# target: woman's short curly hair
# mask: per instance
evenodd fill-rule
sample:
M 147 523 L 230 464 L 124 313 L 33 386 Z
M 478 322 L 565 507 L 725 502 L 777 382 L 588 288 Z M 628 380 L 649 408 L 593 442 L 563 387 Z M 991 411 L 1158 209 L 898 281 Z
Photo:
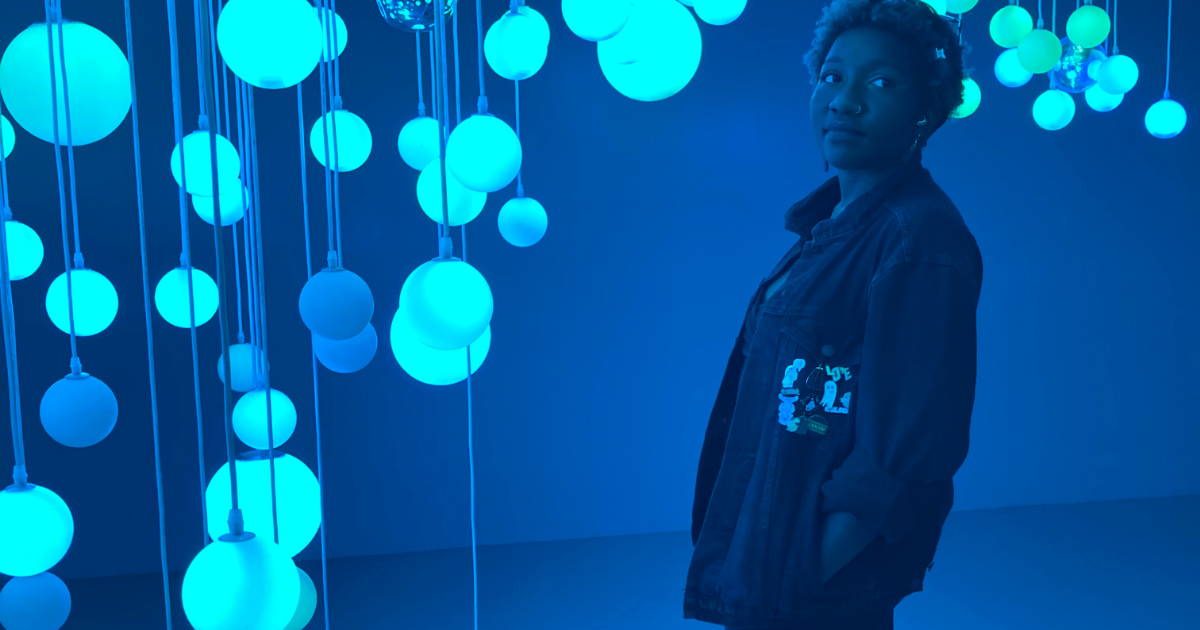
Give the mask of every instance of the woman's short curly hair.
M 922 107 L 933 111 L 930 133 L 946 121 L 952 112 L 963 103 L 964 59 L 967 49 L 961 44 L 958 28 L 954 20 L 938 15 L 922 0 L 833 0 L 824 10 L 821 18 L 818 22 L 812 47 L 804 59 L 810 73 L 810 81 L 815 84 L 818 79 L 821 68 L 835 40 L 844 32 L 853 28 L 870 27 L 893 33 L 912 44 L 917 60 L 929 60 L 917 64 L 918 80 L 924 87 Z M 938 57 L 937 50 L 944 51 L 944 59 Z

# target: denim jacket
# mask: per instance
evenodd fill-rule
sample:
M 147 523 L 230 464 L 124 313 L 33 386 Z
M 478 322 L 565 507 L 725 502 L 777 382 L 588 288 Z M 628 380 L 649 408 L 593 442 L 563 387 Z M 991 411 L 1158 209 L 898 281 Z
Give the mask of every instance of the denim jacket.
M 953 500 L 953 477 L 967 455 L 976 379 L 976 311 L 982 283 L 982 256 L 963 218 L 917 158 L 830 219 L 841 194 L 835 177 L 786 212 L 785 227 L 802 237 L 754 293 L 710 416 L 697 473 L 692 532 L 695 548 L 685 587 L 684 618 L 734 626 L 814 623 L 896 604 L 922 587 Z M 824 585 L 820 579 L 821 528 L 826 513 L 851 512 L 877 532 L 872 542 Z M 790 269 L 780 289 L 764 301 L 765 288 Z

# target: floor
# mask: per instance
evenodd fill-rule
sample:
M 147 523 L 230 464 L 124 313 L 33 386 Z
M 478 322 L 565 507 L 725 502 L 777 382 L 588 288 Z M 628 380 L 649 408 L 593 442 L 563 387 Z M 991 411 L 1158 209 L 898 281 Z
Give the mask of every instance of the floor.
M 1200 630 L 1195 594 L 1200 591 L 1200 497 L 1173 498 L 951 513 L 925 592 L 913 595 L 896 609 L 897 629 L 1090 629 Z M 682 586 L 692 547 L 687 533 L 661 534 L 484 548 L 480 549 L 480 630 L 703 630 L 714 626 L 681 619 Z M 470 550 L 455 550 L 400 556 L 342 559 L 330 562 L 331 628 L 350 630 L 473 630 Z M 68 581 L 74 605 L 66 630 L 164 628 L 159 575 Z M 325 628 L 320 607 L 309 629 Z M 177 605 L 175 628 L 189 629 Z M 302 566 L 316 578 L 320 566 Z

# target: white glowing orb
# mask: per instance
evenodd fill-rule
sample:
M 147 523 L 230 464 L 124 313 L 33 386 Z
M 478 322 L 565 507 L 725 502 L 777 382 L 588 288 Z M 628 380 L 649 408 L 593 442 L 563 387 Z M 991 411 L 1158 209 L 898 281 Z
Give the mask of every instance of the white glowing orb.
M 0 533 L 0 574 L 16 577 L 29 577 L 49 571 L 65 556 L 73 540 L 74 528 L 73 517 L 66 503 L 56 494 L 49 489 L 27 483 L 24 487 L 10 486 L 0 493 Z
M 698 17 L 703 21 L 711 25 L 718 26 L 728 25 L 738 19 L 746 8 L 747 0 L 695 0 L 693 7 Z
M 485 59 L 495 73 L 508 80 L 525 80 L 535 75 L 545 63 L 548 53 L 548 46 L 541 41 L 539 25 L 535 19 L 519 13 L 506 13 L 488 29 L 484 42 Z
M 517 247 L 529 247 L 539 242 L 546 233 L 548 225 L 548 218 L 545 208 L 537 201 L 528 197 L 519 197 L 506 202 L 499 212 L 498 219 L 498 227 L 503 238 L 509 243 Z
M 571 31 L 584 40 L 598 42 L 611 38 L 621 31 L 628 21 L 632 11 L 633 0 L 563 0 L 561 8 L 564 20 Z
M 116 289 L 108 279 L 98 272 L 86 269 L 73 269 L 58 276 L 51 283 L 46 294 L 46 310 L 53 324 L 64 333 L 71 333 L 71 316 L 73 315 L 74 331 L 77 336 L 88 336 L 97 334 L 108 328 L 115 319 L 119 305 Z M 68 272 L 71 280 L 71 298 L 69 307 L 67 284 Z
M 362 118 L 346 110 L 336 110 L 323 116 L 313 126 L 310 133 L 310 144 L 313 154 L 321 165 L 342 172 L 352 171 L 362 166 L 370 155 L 373 145 L 370 129 Z M 323 130 L 321 121 L 325 121 Z M 328 149 L 326 143 L 328 137 Z
M 369 323 L 374 311 L 374 301 L 370 288 L 360 276 L 343 268 L 325 268 L 311 277 L 303 287 L 299 300 L 299 309 L 302 320 L 312 333 L 337 341 L 349 339 L 361 333 Z
M 1034 76 L 1020 64 L 1018 57 L 1018 51 L 1015 47 L 1005 50 L 998 56 L 994 66 L 995 75 L 998 81 L 1006 87 L 1015 88 L 1025 86 Z
M 1070 94 L 1056 89 L 1052 89 L 1044 92 L 1036 99 L 1033 108 L 1033 116 L 1037 124 L 1044 129 L 1054 131 L 1064 128 L 1072 121 L 1075 114 L 1076 108 L 1074 101 Z
M 264 450 L 271 448 L 280 448 L 294 433 L 297 423 L 297 411 L 295 405 L 284 393 L 272 388 L 269 400 L 270 406 L 268 418 L 268 398 L 264 389 L 256 389 L 245 394 L 236 403 L 232 412 L 232 421 L 234 432 L 241 441 L 253 449 Z M 268 420 L 272 430 L 268 432 Z
M 448 386 L 461 382 L 467 378 L 467 347 L 454 350 L 440 350 L 432 348 L 420 342 L 403 309 L 398 309 L 393 319 L 390 331 L 390 339 L 393 355 L 403 370 L 413 378 L 422 383 L 435 386 Z M 477 340 L 469 344 L 471 373 L 475 373 L 487 358 L 491 345 L 492 335 L 490 325 Z
M 229 345 L 229 353 L 232 357 L 230 368 L 232 384 L 231 389 L 237 392 L 248 392 L 258 387 L 263 373 L 267 368 L 265 355 L 260 350 L 256 353 L 252 344 L 243 343 Z M 224 355 L 222 353 L 217 362 L 217 371 L 220 382 L 224 384 L 225 378 Z
M 1187 114 L 1185 108 L 1175 100 L 1164 99 L 1158 101 L 1149 108 L 1145 116 L 1145 125 L 1148 131 L 1154 136 L 1161 139 L 1173 138 L 1181 133 L 1187 124 Z
M 399 305 L 421 343 L 438 350 L 454 350 L 465 347 L 477 340 L 490 323 L 494 306 L 492 293 L 486 279 L 472 266 L 460 260 L 440 260 L 436 259 L 419 266 L 406 280 L 401 291 Z
M 275 513 L 278 517 L 280 549 L 291 558 L 297 555 L 311 543 L 318 531 L 321 521 L 320 487 L 316 477 L 306 464 L 294 457 L 277 451 L 273 462 L 275 478 Z M 238 457 L 236 462 L 239 508 L 242 512 L 246 529 L 273 540 L 275 519 L 272 512 L 271 465 L 265 451 L 255 451 Z M 228 532 L 228 518 L 231 505 L 230 470 L 227 462 L 214 475 L 205 492 L 209 535 L 216 540 Z
M 249 540 L 232 542 L 214 540 L 195 557 L 186 571 L 182 586 L 182 602 L 185 615 L 194 630 L 228 630 L 232 628 L 247 630 L 283 630 L 295 614 L 300 599 L 300 583 L 296 567 L 291 558 L 272 542 L 269 530 Z
M 301 590 L 297 609 L 292 619 L 284 630 L 303 630 L 313 618 L 317 607 L 317 594 L 315 584 L 309 575 L 301 569 L 297 569 L 300 578 Z
M 8 251 L 9 273 L 10 280 L 15 281 L 24 279 L 32 275 L 39 269 L 44 257 L 44 246 L 38 234 L 29 226 L 14 220 L 7 220 L 5 224 L 5 238 Z
M 494 116 L 476 114 L 459 124 L 448 137 L 446 161 L 449 170 L 460 183 L 472 190 L 485 193 L 495 192 L 509 185 L 516 177 L 520 170 L 523 158 L 521 143 L 513 129 L 502 120 Z
M 7 159 L 12 153 L 14 149 L 16 137 L 14 128 L 6 116 L 0 115 L 0 154 Z
M 628 24 L 616 37 L 598 43 L 598 54 L 601 70 L 610 84 L 623 95 L 634 100 L 648 102 L 663 100 L 678 93 L 690 82 L 699 66 L 702 52 L 702 42 L 699 27 L 690 12 L 674 0 L 637 0 Z
M 157 284 L 154 295 L 155 304 L 158 312 L 169 324 L 181 328 L 191 328 L 193 324 L 198 327 L 210 321 L 217 312 L 219 305 L 219 292 L 216 284 L 210 276 L 202 270 L 193 269 L 176 268 L 167 273 Z M 189 275 L 191 287 L 189 291 Z
M 1136 85 L 1140 75 L 1139 68 L 1133 59 L 1125 55 L 1116 55 L 1109 57 L 1102 62 L 1095 76 L 1097 83 L 1102 89 L 1111 94 L 1125 94 L 1132 90 Z
M 250 194 L 247 188 L 239 182 L 234 186 L 220 186 L 222 191 L 219 198 L 219 205 L 222 226 L 230 226 L 242 219 L 250 205 Z M 211 225 L 215 223 L 217 206 L 214 202 L 210 191 L 209 195 L 191 195 L 193 209 L 202 220 Z
M 461 226 L 477 218 L 486 204 L 487 193 L 471 190 L 458 181 L 451 172 L 446 179 L 449 221 L 450 226 Z M 435 159 L 429 163 L 418 178 L 417 189 L 418 202 L 425 215 L 437 223 L 443 223 L 443 208 L 441 160 Z
M 310 75 L 319 63 L 323 49 L 323 33 L 319 19 L 311 4 L 303 0 L 230 0 L 220 12 L 217 27 L 217 45 L 225 62 L 238 77 L 256 87 L 270 89 L 282 89 L 294 86 Z
M 438 138 L 439 126 L 435 119 L 427 116 L 419 116 L 406 123 L 399 134 L 397 143 L 399 153 L 406 164 L 417 171 L 421 171 L 439 155 L 439 142 Z
M 317 15 L 321 28 L 322 61 L 327 62 L 341 55 L 346 48 L 348 33 L 344 20 L 340 16 L 325 8 L 319 7 L 312 7 Z M 328 15 L 333 14 L 334 29 L 330 31 Z M 336 54 L 331 57 L 330 52 L 331 44 L 336 47 Z
M 213 193 L 213 164 L 210 135 L 207 131 L 198 131 L 185 136 L 182 142 L 183 152 L 177 144 L 171 155 L 171 170 L 176 182 L 180 186 L 184 186 L 184 168 L 186 168 L 186 193 L 193 195 L 212 197 Z M 230 141 L 223 136 L 216 134 L 216 173 L 220 186 L 219 195 L 240 188 L 241 163 L 239 153 Z
M 1098 112 L 1108 112 L 1117 108 L 1122 102 L 1124 98 L 1123 94 L 1114 95 L 1104 91 L 1099 85 L 1094 85 L 1085 91 L 1085 100 L 1092 109 Z

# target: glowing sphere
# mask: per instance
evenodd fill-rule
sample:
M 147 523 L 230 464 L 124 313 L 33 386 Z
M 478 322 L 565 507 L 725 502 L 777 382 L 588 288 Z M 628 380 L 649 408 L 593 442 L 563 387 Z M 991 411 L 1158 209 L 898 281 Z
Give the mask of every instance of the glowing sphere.
M 399 152 L 405 163 L 417 171 L 421 171 L 433 160 L 439 155 L 439 142 L 438 138 L 439 128 L 438 122 L 433 118 L 426 116 L 420 116 L 407 122 L 400 132 L 397 143 Z
M 968 77 L 964 79 L 964 101 L 950 116 L 954 118 L 964 118 L 974 113 L 978 108 L 981 102 L 982 94 L 979 85 L 971 78 Z
M 994 43 L 1003 48 L 1015 48 L 1033 31 L 1033 19 L 1029 12 L 1020 6 L 1012 5 L 1001 8 L 995 13 L 991 19 L 989 26 L 989 31 Z
M 69 375 L 54 383 L 44 394 L 40 404 L 40 416 L 43 426 L 52 439 L 65 446 L 76 448 L 90 447 L 100 442 L 110 434 L 118 419 L 118 402 L 112 390 L 99 379 L 82 372 L 80 376 Z
M 214 540 L 195 557 L 186 571 L 182 586 L 182 602 L 185 615 L 194 630 L 226 630 L 233 628 L 248 630 L 282 630 L 290 621 L 297 609 L 300 595 L 300 583 L 295 565 L 289 556 L 270 540 L 271 534 L 269 529 L 249 540 L 235 542 Z
M 370 129 L 359 116 L 344 110 L 335 110 L 332 117 L 327 113 L 314 124 L 310 133 L 310 145 L 314 155 L 322 166 L 330 167 L 335 164 L 339 172 L 352 171 L 362 166 L 369 156 L 373 145 Z M 326 162 L 326 133 L 330 143 L 328 149 L 328 166 Z M 322 130 L 321 120 L 326 121 Z M 336 130 L 336 144 L 334 141 Z
M 1075 114 L 1076 108 L 1074 101 L 1070 94 L 1058 90 L 1052 89 L 1044 92 L 1036 99 L 1033 108 L 1033 116 L 1037 124 L 1044 129 L 1052 131 L 1059 130 L 1067 126 L 1072 120 Z
M 598 42 L 611 38 L 621 31 L 629 19 L 633 4 L 632 0 L 562 0 L 562 11 L 564 20 L 571 31 L 584 40 Z
M 320 487 L 317 479 L 310 469 L 299 459 L 277 451 L 274 458 L 276 503 L 279 531 L 279 547 L 290 558 L 302 552 L 314 538 L 319 528 L 321 520 Z M 254 451 L 238 457 L 236 462 L 239 503 L 247 531 L 264 532 L 261 536 L 274 539 L 270 470 L 270 464 L 265 451 Z M 227 462 L 214 475 L 206 491 L 206 501 L 209 535 L 215 539 L 228 532 L 228 518 L 231 494 L 229 466 Z
M 1067 35 L 1070 41 L 1083 48 L 1091 48 L 1097 46 L 1106 41 L 1110 31 L 1111 23 L 1108 15 L 1102 8 L 1092 5 L 1083 5 L 1074 11 L 1067 20 L 1066 29 Z
M 731 23 L 741 16 L 746 7 L 747 0 L 695 0 L 693 6 L 697 16 L 703 21 L 713 26 L 723 26 Z M 944 11 L 944 0 L 937 0 L 942 2 Z
M 1015 88 L 1025 86 L 1031 79 L 1033 74 L 1020 65 L 1017 55 L 1017 49 L 1011 48 L 1004 51 L 998 56 L 994 66 L 994 70 L 998 81 L 1006 87 Z
M 524 80 L 530 78 L 540 70 L 548 56 L 548 46 L 542 42 L 539 25 L 535 19 L 521 14 L 506 13 L 488 29 L 484 42 L 485 57 L 492 70 L 502 77 L 509 80 Z
M 267 368 L 266 358 L 261 351 L 257 352 L 258 367 L 255 363 L 256 359 L 253 345 L 243 343 L 230 345 L 229 350 L 232 360 L 230 367 L 232 384 L 231 389 L 238 392 L 248 392 L 259 387 L 262 372 Z M 225 383 L 224 360 L 224 353 L 218 359 L 217 365 L 218 377 L 221 382 Z
M 270 398 L 270 418 L 271 431 L 268 433 L 268 398 L 264 389 L 256 389 L 245 394 L 235 404 L 232 414 L 232 421 L 234 432 L 243 443 L 254 449 L 264 450 L 271 447 L 279 448 L 293 435 L 297 422 L 297 411 L 295 405 L 284 393 L 272 388 Z M 269 444 L 269 436 L 273 441 Z
M 35 231 L 30 227 L 14 220 L 7 220 L 5 224 L 5 238 L 8 251 L 9 274 L 10 280 L 15 281 L 27 278 L 37 271 L 44 258 L 44 249 L 42 241 Z
M 184 165 L 186 168 L 186 193 L 193 195 L 212 197 L 213 193 L 213 179 L 212 156 L 209 131 L 198 131 L 185 136 L 181 144 L 183 148 L 182 155 L 178 144 L 171 154 L 171 170 L 177 184 L 183 187 Z M 216 135 L 216 170 L 221 194 L 241 187 L 239 181 L 241 166 L 239 153 L 230 141 L 223 136 Z
M 622 95 L 637 101 L 650 102 L 666 99 L 682 90 L 692 79 L 699 65 L 702 52 L 702 41 L 699 28 L 690 12 L 674 0 L 637 0 L 628 24 L 616 37 L 598 43 L 598 56 L 602 72 L 610 84 Z
M 300 596 L 297 609 L 292 618 L 284 630 L 303 630 L 313 618 L 317 605 L 317 592 L 313 580 L 301 569 L 297 568 L 300 581 Z
M 404 371 L 420 383 L 436 386 L 448 386 L 461 382 L 467 378 L 467 348 L 452 350 L 439 350 L 431 348 L 418 340 L 415 331 L 406 317 L 403 309 L 399 309 L 393 319 L 390 332 L 390 339 L 393 355 Z M 490 325 L 480 337 L 469 345 L 470 353 L 471 374 L 475 373 L 487 358 L 490 349 L 492 335 Z
M 215 282 L 204 271 L 192 268 L 190 272 L 192 289 L 189 293 L 189 272 L 183 268 L 176 268 L 165 275 L 156 286 L 154 297 L 158 312 L 169 324 L 181 328 L 191 328 L 193 316 L 192 304 L 194 304 L 194 322 L 197 327 L 207 323 L 217 312 L 219 305 L 219 293 Z
M 1036 75 L 1050 71 L 1059 60 L 1062 54 L 1062 47 L 1059 39 L 1050 31 L 1043 29 L 1038 29 L 1033 31 L 1022 40 L 1018 47 L 1018 59 L 1022 67 Z
M 1096 72 L 1095 78 L 1098 84 L 1103 90 L 1112 94 L 1126 94 L 1135 87 L 1139 77 L 1139 70 L 1136 62 L 1126 55 L 1114 55 L 1103 61 Z
M 221 11 L 217 26 L 217 45 L 225 62 L 239 78 L 256 87 L 270 89 L 282 89 L 294 86 L 310 75 L 320 61 L 324 39 L 320 21 L 312 6 L 304 0 L 230 0 Z
M 449 170 L 460 183 L 472 190 L 485 193 L 495 192 L 509 185 L 516 177 L 521 167 L 523 155 L 521 144 L 512 128 L 502 120 L 491 115 L 476 114 L 459 124 L 448 137 L 446 161 Z
M 243 185 L 239 185 L 231 191 L 225 186 L 220 187 L 219 205 L 221 216 L 221 223 L 222 227 L 232 225 L 243 218 L 245 212 L 250 206 L 250 195 L 248 189 Z M 202 220 L 211 225 L 215 223 L 216 206 L 210 191 L 209 195 L 193 195 L 191 198 L 193 209 Z
M 978 0 L 946 0 L 946 11 L 949 13 L 957 13 L 961 14 L 969 11 L 976 6 Z
M 1187 114 L 1185 109 L 1179 102 L 1169 99 L 1164 99 L 1158 101 L 1149 108 L 1145 116 L 1145 125 L 1150 134 L 1158 138 L 1165 139 L 1173 138 L 1183 131 L 1187 121 Z
M 130 75 L 128 61 L 117 44 L 104 33 L 85 23 L 64 21 L 62 27 L 66 61 L 67 91 L 70 99 L 71 141 L 75 146 L 89 145 L 106 137 L 120 126 L 130 109 L 131 101 Z M 52 144 L 55 138 L 50 79 L 51 75 L 46 24 L 36 24 L 26 29 L 12 40 L 0 61 L 0 94 L 15 122 L 34 136 Z M 53 66 L 56 88 L 59 142 L 64 146 L 68 143 L 67 106 L 63 86 L 58 25 L 50 27 L 52 36 Z
M 326 268 L 310 277 L 300 293 L 299 308 L 302 319 L 311 332 L 334 341 L 347 340 L 361 333 L 370 322 L 374 308 L 373 296 L 367 283 L 355 273 L 342 268 Z
M 70 614 L 71 606 L 71 598 L 69 590 L 61 579 L 50 573 L 42 573 L 34 576 L 13 578 L 0 591 L 0 625 L 7 630 L 59 630 L 66 622 Z
M 378 344 L 377 333 L 372 324 L 368 324 L 366 328 L 356 336 L 346 340 L 338 341 L 329 340 L 314 334 L 313 343 L 314 350 L 319 361 L 328 369 L 334 372 L 345 374 L 357 372 L 367 366 L 375 355 Z
M 478 217 L 486 204 L 487 193 L 471 190 L 458 181 L 451 171 L 446 180 L 448 199 L 449 222 L 452 227 L 466 224 Z M 438 224 L 443 223 L 443 205 L 441 173 L 441 160 L 434 160 L 429 163 L 418 178 L 417 193 L 419 205 L 427 216 Z
M 13 485 L 0 492 L 0 511 L 5 517 L 0 519 L 0 574 L 16 577 L 30 577 L 46 572 L 52 568 L 64 557 L 72 542 L 74 531 L 73 517 L 68 507 L 58 495 L 44 487 L 27 484 L 23 489 Z
M 498 219 L 499 230 L 503 238 L 509 243 L 517 247 L 529 247 L 540 241 L 546 233 L 548 225 L 548 218 L 545 208 L 537 201 L 528 197 L 519 197 L 506 202 L 499 212 Z
M 400 293 L 400 308 L 412 326 L 419 341 L 432 348 L 442 350 L 454 350 L 463 348 L 476 341 L 490 323 L 493 311 L 493 296 L 486 279 L 474 267 L 458 259 L 445 261 L 436 259 L 419 266 L 406 280 Z
M 380 13 L 388 24 L 403 31 L 420 33 L 432 28 L 436 19 L 435 0 L 376 0 Z M 445 7 L 445 14 L 448 24 L 456 5 L 456 0 L 446 0 Z
M 51 282 L 46 294 L 46 310 L 53 324 L 63 332 L 70 334 L 70 316 L 73 315 L 76 336 L 89 336 L 104 331 L 113 321 L 117 313 L 119 304 L 117 293 L 111 282 L 101 274 L 89 269 L 71 269 L 69 273 L 71 282 L 71 309 L 68 303 L 67 272 L 61 274 Z
M 1085 99 L 1090 108 L 1098 112 L 1106 112 L 1111 111 L 1120 105 L 1124 97 L 1123 93 L 1115 95 L 1107 93 L 1097 85 L 1095 85 L 1085 91 Z
M 939 15 L 945 15 L 947 8 L 947 4 L 946 0 L 921 0 L 926 4 L 936 13 Z M 696 0 L 697 5 L 704 0 Z
M 7 117 L 0 115 L 0 153 L 2 153 L 4 158 L 8 158 L 11 154 L 15 145 L 15 131 Z
M 327 9 L 319 7 L 312 7 L 317 14 L 321 30 L 321 42 L 322 52 L 321 60 L 327 62 L 341 55 L 346 48 L 348 33 L 344 20 L 338 15 Z M 333 20 L 335 32 L 327 32 L 328 26 L 328 14 L 333 14 Z M 336 46 L 336 55 L 330 56 L 330 43 Z
M 679 0 L 679 2 L 685 6 L 692 7 L 693 5 L 693 0 Z

